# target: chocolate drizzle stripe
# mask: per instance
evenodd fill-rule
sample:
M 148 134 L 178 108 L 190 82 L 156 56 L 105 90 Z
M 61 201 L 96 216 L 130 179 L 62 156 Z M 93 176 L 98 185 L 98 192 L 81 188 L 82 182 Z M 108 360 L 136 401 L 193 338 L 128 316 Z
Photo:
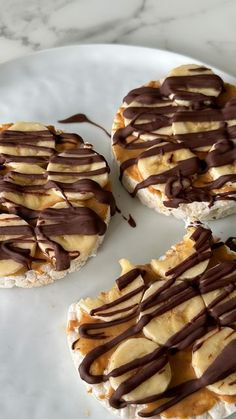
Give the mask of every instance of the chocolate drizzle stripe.
M 97 176 L 105 173 L 109 173 L 109 169 L 108 167 L 104 167 L 99 169 L 89 171 L 73 172 L 66 172 L 52 171 L 48 171 L 47 173 L 52 176 L 54 175 L 63 177 L 66 176 L 86 177 L 93 176 Z
M 116 281 L 116 283 L 120 291 L 127 287 L 127 286 L 135 280 L 138 276 L 143 274 L 144 273 L 141 269 L 137 268 L 135 268 L 133 269 L 119 277 Z
M 102 311 L 107 310 L 116 306 L 126 301 L 145 290 L 145 286 L 143 285 L 136 289 L 129 292 L 130 293 L 125 294 L 121 297 L 118 298 L 114 301 L 103 305 L 91 310 L 90 315 L 92 316 L 97 315 L 102 316 L 105 314 L 103 313 L 99 313 Z M 127 311 L 134 307 L 132 306 L 134 305 L 126 307 L 122 310 L 118 310 L 106 313 L 105 315 L 108 316 L 116 314 L 123 311 Z

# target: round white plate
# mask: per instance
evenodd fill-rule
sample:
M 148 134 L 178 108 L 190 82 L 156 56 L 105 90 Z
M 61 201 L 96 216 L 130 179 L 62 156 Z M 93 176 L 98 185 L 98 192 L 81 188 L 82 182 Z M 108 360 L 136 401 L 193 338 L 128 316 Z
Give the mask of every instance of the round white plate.
M 80 272 L 68 276 L 52 285 L 37 289 L 4 289 L 0 291 L 0 417 L 4 419 L 81 419 L 89 417 L 93 419 L 107 419 L 111 417 L 91 396 L 87 395 L 85 388 L 73 366 L 67 345 L 65 331 L 68 305 L 82 297 L 94 296 L 101 290 L 110 288 L 114 280 L 120 274 L 118 260 L 124 256 L 135 263 L 147 263 L 151 259 L 159 256 L 184 234 L 184 224 L 171 217 L 165 217 L 141 205 L 137 199 L 132 199 L 119 183 L 116 172 L 112 170 L 114 191 L 118 206 L 126 216 L 131 214 L 137 223 L 137 228 L 131 228 L 118 213 L 112 220 L 103 245 L 99 250 L 96 258 L 92 258 Z M 8 122 L 18 120 L 32 120 L 55 124 L 61 128 L 80 133 L 88 141 L 94 143 L 96 150 L 104 154 L 112 166 L 110 141 L 102 131 L 86 124 L 61 125 L 56 121 L 79 112 L 85 113 L 92 119 L 110 130 L 114 114 L 123 97 L 129 90 L 150 80 L 162 78 L 171 68 L 181 64 L 196 61 L 191 58 L 164 51 L 144 48 L 114 45 L 88 45 L 65 47 L 41 52 L 0 65 L 0 122 Z M 220 221 L 211 222 L 214 232 L 225 237 L 235 234 L 236 215 Z M 236 79 L 224 73 L 217 71 L 225 80 L 236 84 Z

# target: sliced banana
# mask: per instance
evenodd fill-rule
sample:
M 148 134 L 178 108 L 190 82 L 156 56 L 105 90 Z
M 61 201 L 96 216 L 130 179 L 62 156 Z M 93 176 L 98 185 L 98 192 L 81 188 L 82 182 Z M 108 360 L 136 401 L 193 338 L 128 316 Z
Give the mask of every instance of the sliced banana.
M 222 90 L 222 86 L 223 82 L 221 84 L 219 78 L 219 82 L 215 85 L 218 87 L 212 87 L 211 84 L 207 85 L 207 81 L 203 81 L 199 86 L 195 87 L 196 86 L 191 86 L 186 82 L 180 83 L 178 87 L 174 87 L 170 89 L 171 92 L 169 96 L 172 100 L 174 98 L 175 102 L 179 105 L 188 106 L 191 104 L 191 96 L 189 100 L 176 97 L 175 96 L 179 92 L 183 92 L 198 93 L 207 96 L 212 97 L 216 97 L 220 94 Z M 187 65 L 182 65 L 171 70 L 165 79 L 161 82 L 162 86 L 169 78 L 180 78 L 180 82 L 182 77 L 193 77 L 199 75 L 208 75 L 216 76 L 212 70 L 202 66 L 203 65 L 191 64 L 185 64 Z M 206 97 L 205 104 L 209 103 Z
M 235 163 L 219 166 L 214 166 L 209 168 L 209 174 L 211 175 L 212 179 L 212 180 L 216 180 L 225 175 L 236 175 L 236 162 L 233 162 Z M 235 188 L 236 186 L 236 182 L 232 182 L 230 181 L 225 184 L 225 185 Z M 215 145 L 214 144 L 210 150 L 210 153 L 214 151 L 215 150 L 217 146 Z
M 49 240 L 49 242 L 46 241 L 37 233 L 38 244 L 43 253 L 48 256 L 54 260 L 56 256 L 55 255 L 55 249 L 50 246 L 50 241 L 55 242 L 61 246 L 72 257 L 76 257 L 80 256 L 81 259 L 85 259 L 90 255 L 91 249 L 94 249 L 96 245 L 98 239 L 98 235 L 83 235 L 77 234 L 53 235 L 46 238 Z M 37 223 L 37 227 L 53 224 L 57 225 L 61 223 L 61 219 L 59 222 L 57 219 L 57 213 L 55 213 L 55 218 L 51 218 L 49 219 L 44 217 L 42 212 L 39 217 Z M 65 202 L 59 202 L 50 208 L 54 209 L 69 208 Z M 68 218 L 64 221 L 73 223 L 73 218 L 68 219 Z M 78 207 L 81 205 L 75 204 L 73 206 Z
M 154 271 L 160 276 L 164 278 L 170 278 L 174 275 L 167 275 L 168 271 L 175 269 L 178 265 L 182 264 L 185 260 L 194 255 L 198 253 L 194 247 L 195 241 L 191 237 L 196 230 L 196 227 L 190 227 L 187 229 L 187 233 L 184 237 L 182 241 L 171 247 L 161 259 L 154 259 L 151 261 L 151 265 Z M 203 273 L 206 269 L 209 263 L 209 259 L 204 260 L 200 262 L 196 259 L 193 264 L 193 266 L 189 268 L 187 267 L 178 277 L 178 279 L 190 279 L 195 277 Z M 204 251 L 210 251 L 210 242 L 209 244 L 209 249 Z
M 126 287 L 120 290 L 116 282 L 111 290 L 105 293 L 101 293 L 97 298 L 88 298 L 80 300 L 80 306 L 83 310 L 89 314 L 94 310 L 96 310 L 93 316 L 96 318 L 108 321 L 114 320 L 126 316 L 130 314 L 134 311 L 141 300 L 143 292 L 144 281 L 141 275 L 137 275 Z M 120 263 L 122 270 L 121 275 L 124 275 L 136 268 L 127 259 L 121 259 Z M 119 299 L 139 289 L 141 290 L 138 293 L 130 297 L 126 300 L 119 303 Z M 117 304 L 107 308 L 101 308 L 106 304 L 115 303 L 117 300 Z M 121 310 L 121 312 L 116 313 L 114 312 Z M 101 315 L 105 312 L 105 316 Z M 101 307 L 100 311 L 97 309 Z
M 162 314 L 156 316 L 143 328 L 143 332 L 146 337 L 161 345 L 165 345 L 170 338 L 181 330 L 199 314 L 205 308 L 203 300 L 200 296 L 195 296 L 169 310 Z M 143 296 L 142 303 L 153 295 L 155 295 L 157 299 L 159 295 L 158 290 L 166 284 L 166 281 L 157 281 L 150 286 Z M 140 312 L 140 317 L 146 314 L 154 312 L 157 309 L 163 307 L 170 302 L 170 299 L 166 299 L 163 303 L 155 303 L 155 298 L 154 298 L 152 307 Z M 182 283 L 181 281 L 176 281 L 172 287 L 175 287 Z M 178 298 L 177 290 L 174 298 Z M 171 299 L 173 302 L 173 295 Z
M 18 144 L 14 144 L 14 137 L 12 137 L 13 143 L 12 145 L 10 140 L 8 142 L 6 137 L 4 141 L 0 141 L 0 153 L 13 156 L 28 156 L 26 157 L 35 156 L 49 156 L 53 154 L 53 150 L 55 147 L 55 141 L 53 135 L 51 135 L 48 129 L 44 125 L 37 123 L 19 122 L 10 126 L 6 131 L 21 131 L 23 136 L 22 142 Z M 30 139 L 26 137 L 24 142 L 24 134 L 28 132 L 32 132 L 34 131 L 45 131 L 45 137 L 37 142 L 37 135 Z M 50 134 L 47 136 L 46 134 Z
M 6 163 L 6 166 L 9 170 L 5 176 L 4 175 L 4 180 L 7 180 L 20 185 L 41 185 L 46 183 L 47 181 L 46 170 L 41 167 L 35 164 L 28 163 L 24 163 L 12 162 L 7 165 Z
M 228 101 L 223 109 L 223 111 L 224 119 L 227 124 L 228 131 L 230 135 L 230 138 L 235 144 L 236 140 L 236 135 L 235 131 L 236 123 L 236 103 L 235 98 L 232 98 L 232 99 Z
M 203 338 L 198 340 L 195 345 L 196 350 L 193 351 L 192 360 L 192 365 L 197 377 L 200 378 L 208 368 L 221 353 L 224 348 L 232 341 L 236 339 L 236 333 L 232 328 L 226 327 L 221 329 L 217 329 L 204 336 Z M 236 373 L 232 373 L 227 377 L 215 383 L 208 386 L 208 389 L 218 394 L 225 395 L 236 395 Z
M 81 179 L 91 179 L 98 183 L 103 188 L 108 182 L 108 171 L 106 170 L 107 164 L 104 158 L 90 148 L 80 148 L 66 151 L 51 159 L 47 167 L 48 179 L 53 181 L 58 182 L 58 188 L 54 191 L 63 199 L 65 194 L 68 199 L 77 199 L 82 200 L 91 198 L 94 195 L 91 193 L 83 193 L 71 191 L 62 193 L 60 189 L 60 183 L 73 183 Z
M 0 214 L 0 247 L 1 251 L 0 266 L 0 276 L 13 275 L 26 265 L 21 259 L 21 255 L 30 256 L 34 256 L 36 248 L 36 242 L 32 234 L 30 226 L 22 219 L 16 215 L 12 214 Z M 5 227 L 10 227 L 11 231 L 6 231 L 1 234 L 1 228 Z M 17 234 L 17 228 L 22 226 L 23 232 Z
M 48 128 L 44 125 L 40 123 L 36 122 L 31 122 L 19 121 L 19 122 L 12 124 L 8 129 L 8 130 L 17 131 L 27 132 L 28 131 L 41 131 L 48 130 Z
M 204 145 L 204 133 L 206 133 L 210 131 L 218 130 L 221 126 L 221 121 L 211 121 L 213 120 L 205 121 L 191 121 L 191 112 L 189 112 L 189 121 L 182 121 L 181 115 L 177 113 L 174 119 L 172 124 L 173 134 L 176 136 L 184 134 L 191 134 L 202 133 L 202 145 L 194 148 L 195 149 L 199 151 L 209 151 L 211 147 L 211 145 Z M 199 112 L 199 118 L 201 115 L 200 110 Z M 178 142 L 178 138 L 177 136 L 177 140 Z
M 123 106 L 125 110 L 123 114 L 124 122 L 125 126 L 128 126 L 131 122 L 133 127 L 135 127 L 133 134 L 134 136 L 138 136 L 141 140 L 147 141 L 156 138 L 157 134 L 167 135 L 171 135 L 172 131 L 171 122 L 169 121 L 169 117 L 173 116 L 175 105 L 172 101 L 162 96 L 158 96 L 159 88 L 159 82 L 152 82 L 144 86 L 139 89 L 135 89 L 128 94 L 133 96 L 134 100 L 129 103 L 126 103 L 124 98 Z M 148 124 L 153 121 L 158 124 L 158 108 L 160 109 L 159 122 L 163 121 L 164 123 L 158 128 L 151 130 L 151 132 L 145 133 L 145 127 L 146 126 L 142 127 L 143 124 Z M 145 92 L 142 90 L 146 88 L 148 93 L 150 92 L 150 89 L 154 88 L 153 92 L 157 91 L 155 100 L 150 102 L 150 97 L 147 93 L 147 104 L 145 98 Z M 173 107 L 173 113 L 169 111 L 169 107 Z M 154 113 L 156 114 L 152 114 L 152 108 Z M 126 111 L 130 109 L 131 107 L 130 112 Z M 127 116 L 128 112 L 131 115 Z M 165 113 L 165 107 L 167 110 Z M 138 99 L 141 98 L 141 101 Z M 146 113 L 146 109 L 148 110 Z
M 236 315 L 235 317 L 235 321 L 232 322 L 228 321 L 230 315 L 235 312 L 235 308 L 236 304 L 230 308 L 227 309 L 224 304 L 230 301 L 230 299 L 232 304 L 234 298 L 236 301 L 236 290 L 230 292 L 230 286 L 226 287 L 223 287 L 213 291 L 203 294 L 202 293 L 202 297 L 211 314 L 215 319 L 219 323 L 223 325 L 236 324 Z M 226 294 L 225 298 L 222 297 Z
M 155 343 L 145 338 L 132 338 L 120 344 L 113 354 L 111 356 L 108 367 L 108 373 L 117 368 L 138 358 L 140 358 L 153 352 L 158 349 L 158 345 Z M 123 399 L 127 401 L 135 401 L 154 395 L 159 394 L 165 391 L 169 384 L 171 379 L 171 370 L 168 362 L 161 370 L 145 381 L 133 390 L 123 396 Z M 136 371 L 131 371 L 117 377 L 110 377 L 109 380 L 112 387 L 115 390 L 126 380 L 136 374 Z
M 1 183 L 0 197 L 15 204 L 34 210 L 41 210 L 45 208 L 53 205 L 60 200 L 58 195 L 51 189 L 46 189 L 45 185 L 39 186 L 41 185 L 36 185 L 36 189 L 32 190 L 26 189 L 20 185 L 11 184 L 10 182 Z
M 202 74 L 214 74 L 212 70 L 208 68 L 201 65 L 195 64 L 184 64 L 173 69 L 168 73 L 167 77 L 171 77 L 188 76 L 192 76 Z
M 152 156 L 148 157 L 143 157 L 141 156 L 138 160 L 137 166 L 140 173 L 144 181 L 151 176 L 163 174 L 168 171 L 177 167 L 179 163 L 183 161 L 191 158 L 196 157 L 190 150 L 185 148 L 175 150 L 168 152 L 162 153 L 158 153 Z M 152 187 L 164 193 L 166 185 L 165 183 L 158 183 L 152 185 Z M 189 184 L 186 178 L 185 179 L 182 186 L 186 185 L 187 187 Z M 158 146 L 154 146 L 147 150 L 156 149 L 158 150 Z M 163 143 L 159 145 L 162 147 L 168 143 Z

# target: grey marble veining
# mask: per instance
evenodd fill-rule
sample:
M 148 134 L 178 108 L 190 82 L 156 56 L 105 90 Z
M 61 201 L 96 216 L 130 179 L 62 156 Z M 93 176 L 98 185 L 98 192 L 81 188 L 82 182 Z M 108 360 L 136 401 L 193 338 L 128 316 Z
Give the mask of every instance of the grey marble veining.
M 236 74 L 236 4 L 235 0 L 82 0 L 7 0 L 0 0 L 1 9 L 0 20 L 0 62 L 38 50 L 64 45 L 80 43 L 120 43 L 161 48 L 189 55 L 210 63 L 223 69 L 232 74 Z

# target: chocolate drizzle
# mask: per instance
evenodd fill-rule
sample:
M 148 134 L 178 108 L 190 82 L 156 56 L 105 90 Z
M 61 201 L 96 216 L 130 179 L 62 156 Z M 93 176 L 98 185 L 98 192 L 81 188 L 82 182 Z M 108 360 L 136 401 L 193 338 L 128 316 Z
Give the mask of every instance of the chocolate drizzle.
M 151 410 L 142 410 L 137 414 L 142 417 L 150 417 L 158 415 L 200 389 L 223 379 L 236 372 L 236 362 L 234 354 L 236 347 L 236 340 L 232 340 L 222 351 L 210 365 L 201 377 L 189 380 L 169 388 L 165 392 L 138 400 L 126 401 L 123 397 L 139 386 L 163 368 L 174 350 L 181 351 L 192 346 L 194 351 L 198 350 L 203 343 L 195 344 L 196 340 L 202 337 L 210 331 L 224 326 L 233 327 L 236 320 L 236 297 L 230 298 L 230 294 L 236 289 L 236 259 L 223 262 L 219 262 L 205 270 L 202 275 L 183 281 L 175 282 L 183 272 L 187 272 L 189 268 L 199 264 L 203 260 L 210 259 L 219 246 L 216 247 L 211 235 L 211 231 L 199 225 L 190 237 L 193 242 L 196 257 L 185 260 L 164 274 L 171 279 L 166 279 L 158 289 L 140 302 L 137 308 L 131 306 L 127 307 L 124 313 L 133 308 L 134 312 L 114 320 L 82 323 L 79 329 L 79 335 L 86 339 L 106 339 L 87 353 L 80 365 L 79 370 L 81 378 L 91 384 L 100 383 L 106 381 L 111 377 L 117 377 L 131 371 L 136 373 L 125 379 L 112 394 L 109 399 L 109 403 L 113 408 L 120 409 L 130 404 L 135 405 L 151 403 L 163 399 L 162 403 Z M 217 296 L 188 323 L 178 332 L 171 336 L 164 345 L 159 347 L 149 354 L 133 360 L 107 373 L 96 375 L 91 372 L 91 367 L 98 358 L 116 348 L 118 344 L 132 337 L 138 336 L 146 325 L 153 319 L 171 310 L 184 302 L 196 297 L 200 298 L 211 291 L 220 290 Z M 116 280 L 119 289 L 124 289 L 139 275 L 144 275 L 145 271 L 136 268 Z M 112 338 L 104 334 L 103 329 L 111 328 L 119 324 L 124 323 L 132 321 L 133 324 L 128 323 L 127 328 Z M 89 315 L 93 316 L 116 306 L 120 302 L 118 298 L 112 303 L 93 310 Z M 149 284 L 143 290 L 138 288 L 132 292 L 141 292 L 141 296 Z M 133 295 L 125 294 L 124 300 L 127 301 Z M 123 311 L 107 311 L 110 315 Z M 76 341 L 71 349 L 76 350 Z M 98 329 L 100 333 L 93 333 Z
M 236 252 L 236 237 L 229 237 L 226 241 L 225 243 L 230 249 L 231 250 L 235 252 Z
M 111 135 L 104 127 L 97 123 L 93 121 L 84 114 L 82 113 L 77 113 L 79 114 L 75 114 L 65 119 L 57 121 L 60 123 L 88 123 L 100 129 L 101 129 L 110 139 Z
M 209 73 L 209 69 L 203 67 L 189 68 L 189 75 L 183 76 L 167 77 L 159 88 L 153 81 L 150 85 L 132 90 L 124 99 L 124 107 L 121 112 L 125 126 L 117 130 L 113 136 L 113 147 L 120 164 L 120 180 L 122 180 L 125 173 L 132 177 L 131 168 L 140 175 L 135 177 L 136 186 L 130 195 L 134 197 L 140 190 L 154 186 L 162 197 L 165 207 L 176 208 L 181 204 L 189 204 L 193 202 L 208 202 L 210 207 L 218 200 L 236 200 L 235 181 L 235 175 L 233 171 L 223 175 L 211 181 L 210 169 L 216 167 L 227 165 L 235 165 L 236 157 L 236 126 L 228 122 L 236 119 L 236 108 L 234 99 L 229 100 L 225 105 L 221 105 L 219 100 L 225 88 L 223 82 L 219 76 Z M 171 159 L 169 168 L 143 179 L 138 166 L 139 161 L 148 157 L 154 157 L 161 153 L 162 155 L 180 149 L 189 149 L 196 157 L 186 158 L 174 163 Z M 202 129 L 192 130 L 187 128 L 181 133 L 175 130 L 179 123 L 202 124 Z M 212 123 L 218 124 L 216 128 L 211 128 Z M 210 92 L 216 96 L 206 94 L 207 88 Z M 178 101 L 184 101 L 184 105 L 180 105 Z M 164 191 L 161 187 L 164 183 Z
M 60 244 L 53 240 L 53 237 L 69 235 L 104 235 L 106 230 L 106 224 L 103 217 L 96 212 L 96 205 L 109 207 L 112 216 L 115 212 L 115 201 L 108 185 L 102 186 L 96 181 L 96 176 L 108 174 L 110 170 L 105 159 L 88 145 L 84 144 L 83 140 L 78 134 L 70 133 L 58 133 L 51 127 L 41 131 L 17 131 L 5 129 L 0 132 L 0 152 L 1 174 L 0 181 L 1 213 L 16 214 L 29 224 L 0 226 L 0 234 L 9 236 L 14 235 L 19 237 L 0 242 L 0 259 L 12 259 L 31 269 L 34 262 L 47 263 L 48 259 L 54 262 L 56 270 L 64 270 L 70 267 L 71 260 L 80 255 L 80 251 L 70 252 L 66 251 Z M 48 245 L 44 253 L 44 259 L 30 256 L 30 251 L 17 246 L 16 244 L 30 238 L 39 245 L 43 243 Z M 50 198 L 51 194 L 55 197 L 50 206 L 61 202 L 66 207 L 45 208 L 45 204 L 30 206 L 31 201 Z M 58 167 L 53 165 L 58 165 L 66 170 L 50 171 L 49 167 Z M 91 205 L 90 198 L 95 201 L 95 210 L 86 205 Z M 97 165 L 93 171 L 93 164 Z M 91 166 L 91 170 L 86 169 Z

